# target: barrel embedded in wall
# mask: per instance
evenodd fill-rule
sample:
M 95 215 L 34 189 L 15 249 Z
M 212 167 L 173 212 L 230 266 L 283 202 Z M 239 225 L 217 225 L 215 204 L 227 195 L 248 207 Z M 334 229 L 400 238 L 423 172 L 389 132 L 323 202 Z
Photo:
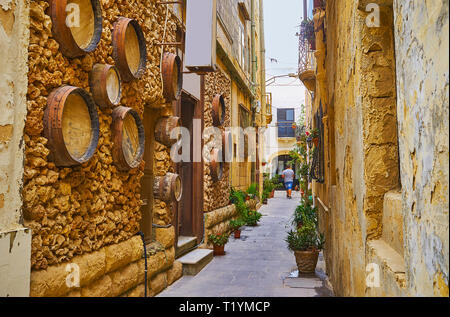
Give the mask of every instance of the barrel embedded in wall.
M 120 106 L 114 109 L 112 115 L 112 126 L 113 148 L 112 153 L 114 161 L 119 170 L 126 171 L 138 167 L 142 160 L 145 143 L 145 133 L 143 125 L 138 113 L 131 108 Z
M 226 114 L 225 106 L 225 102 L 224 98 L 221 94 L 217 94 L 213 99 L 212 106 L 212 113 L 213 125 L 217 127 L 223 125 L 225 120 L 225 112 Z
M 112 65 L 104 64 L 95 64 L 89 76 L 89 81 L 92 95 L 96 103 L 102 108 L 113 107 L 119 105 L 122 91 L 121 86 L 121 80 L 120 75 L 116 67 Z
M 183 78 L 181 61 L 180 57 L 175 54 L 169 52 L 165 52 L 163 56 L 162 65 L 163 89 L 163 95 L 167 103 L 178 99 L 180 97 L 182 88 L 182 78 Z
M 140 78 L 144 73 L 146 69 L 147 55 L 146 44 L 144 35 L 139 23 L 135 20 L 123 17 L 120 17 L 114 24 L 112 38 L 113 52 L 113 56 L 116 65 L 124 81 L 127 82 Z
M 222 150 L 215 148 L 211 150 L 210 157 L 210 172 L 213 182 L 217 182 L 221 180 L 223 176 L 223 166 L 224 164 L 222 159 L 223 155 L 222 154 Z
M 171 140 L 170 135 L 173 129 L 181 126 L 181 120 L 179 117 L 173 116 L 169 116 L 171 117 L 164 117 L 159 119 L 156 124 L 155 129 L 155 140 L 164 145 L 169 147 L 173 145 L 177 140 L 178 139 L 172 139 Z
M 156 176 L 154 179 L 154 184 L 153 188 L 154 198 L 169 202 L 171 201 L 178 202 L 181 200 L 182 194 L 182 185 L 180 175 L 172 173 L 168 173 L 164 176 Z
M 57 42 L 59 43 L 61 52 L 66 56 L 70 58 L 80 57 L 95 50 L 101 38 L 102 30 L 102 10 L 99 0 L 50 0 L 49 12 L 52 22 L 52 33 Z
M 48 140 L 48 147 L 50 151 L 49 159 L 54 162 L 56 166 L 65 167 L 78 165 L 87 162 L 95 152 L 98 144 L 99 136 L 99 122 L 97 109 L 93 100 L 89 93 L 80 88 L 71 86 L 63 86 L 53 91 L 49 96 L 47 100 L 47 106 L 44 113 L 44 135 Z

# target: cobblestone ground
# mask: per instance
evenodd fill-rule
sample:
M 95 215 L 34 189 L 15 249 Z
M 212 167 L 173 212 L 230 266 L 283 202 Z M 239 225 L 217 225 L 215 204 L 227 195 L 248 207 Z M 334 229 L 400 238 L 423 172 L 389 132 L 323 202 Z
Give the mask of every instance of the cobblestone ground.
M 277 192 L 275 198 L 269 200 L 269 204 L 263 206 L 259 211 L 264 215 L 258 227 L 244 227 L 239 241 L 231 237 L 225 248 L 226 256 L 216 257 L 196 276 L 184 276 L 160 294 L 161 297 L 201 297 L 205 296 L 216 297 L 286 297 L 330 296 L 331 292 L 325 286 L 324 264 L 321 255 L 315 275 L 297 277 L 295 259 L 293 254 L 287 249 L 285 239 L 287 229 L 292 214 L 299 201 L 299 196 L 294 196 L 292 200 L 285 199 L 285 192 Z

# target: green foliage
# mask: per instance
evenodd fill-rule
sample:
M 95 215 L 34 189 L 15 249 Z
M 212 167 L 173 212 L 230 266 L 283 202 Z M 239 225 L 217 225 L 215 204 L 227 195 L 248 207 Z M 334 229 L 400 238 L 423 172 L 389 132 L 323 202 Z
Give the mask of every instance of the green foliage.
M 216 234 L 210 234 L 208 237 L 208 241 L 209 241 L 214 244 L 214 245 L 219 246 L 225 245 L 228 241 L 229 237 L 227 234 L 223 233 L 224 234 L 220 234 L 214 235 Z
M 300 204 L 296 209 L 293 216 L 292 224 L 296 226 L 296 227 L 300 224 L 306 225 L 311 224 L 315 226 L 317 226 L 318 221 L 317 214 L 317 208 L 313 208 L 310 204 Z
M 251 197 L 251 198 L 255 198 L 257 196 L 258 192 L 257 184 L 256 183 L 252 183 L 247 189 L 246 191 L 247 195 Z
M 293 251 L 322 250 L 324 246 L 325 240 L 323 234 L 318 233 L 314 224 L 306 224 L 301 228 L 297 230 L 293 230 L 289 231 L 287 236 L 285 240 L 288 244 L 288 248 Z
M 247 223 L 241 218 L 239 218 L 235 220 L 231 220 L 230 222 L 230 226 L 232 229 L 233 230 L 238 230 Z
M 256 226 L 260 220 L 262 216 L 262 214 L 257 211 L 253 210 L 247 210 L 246 213 L 243 218 L 248 226 Z

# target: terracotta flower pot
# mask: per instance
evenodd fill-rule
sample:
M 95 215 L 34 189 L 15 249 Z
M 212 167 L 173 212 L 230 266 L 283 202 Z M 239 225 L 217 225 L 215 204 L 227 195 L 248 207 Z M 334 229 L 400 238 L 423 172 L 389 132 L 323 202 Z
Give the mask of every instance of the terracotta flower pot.
M 319 138 L 313 138 L 313 142 L 316 147 L 319 145 Z
M 274 192 L 276 191 L 272 190 L 272 192 L 270 194 L 270 198 L 274 198 Z
M 222 245 L 220 246 L 216 245 L 213 245 L 213 255 L 216 256 L 221 256 L 225 255 L 224 247 L 226 246 Z
M 245 199 L 247 200 L 245 201 L 247 201 L 251 200 L 250 199 L 249 195 L 248 197 L 247 195 Z
M 237 230 L 235 230 L 234 233 L 234 238 L 236 239 L 240 239 L 241 234 L 241 230 L 239 229 Z
M 267 198 L 263 200 L 263 204 L 266 205 L 268 204 L 268 202 Z
M 297 266 L 300 273 L 314 273 L 317 265 L 319 253 L 319 250 L 313 250 L 309 251 L 295 251 L 294 253 L 296 260 Z

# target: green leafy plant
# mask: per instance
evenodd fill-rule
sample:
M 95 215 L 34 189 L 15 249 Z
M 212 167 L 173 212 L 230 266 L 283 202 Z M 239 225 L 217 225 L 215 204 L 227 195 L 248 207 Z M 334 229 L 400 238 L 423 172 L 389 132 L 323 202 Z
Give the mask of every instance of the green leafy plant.
M 317 138 L 319 137 L 319 133 L 320 133 L 319 129 L 315 128 L 313 129 L 312 129 L 311 133 L 311 137 L 313 138 Z
M 239 218 L 235 220 L 230 220 L 230 226 L 233 231 L 238 230 L 243 226 L 246 224 L 244 220 L 240 218 Z
M 208 236 L 208 240 L 214 245 L 219 246 L 221 246 L 225 245 L 228 241 L 229 237 L 227 234 L 223 233 L 224 234 L 211 234 Z
M 288 244 L 288 248 L 292 251 L 302 251 L 323 250 L 325 241 L 324 235 L 317 232 L 315 225 L 311 224 L 308 224 L 297 230 L 293 230 L 289 231 L 285 240 Z
M 246 225 L 251 226 L 256 226 L 260 220 L 262 216 L 262 214 L 257 211 L 253 210 L 248 210 L 244 218 L 245 222 L 246 220 Z
M 247 189 L 246 192 L 246 194 L 252 198 L 255 198 L 257 196 L 258 192 L 257 184 L 256 183 L 252 183 Z
M 317 208 L 313 208 L 310 204 L 301 204 L 299 205 L 298 205 L 294 213 L 293 217 L 292 224 L 296 226 L 299 226 L 299 224 L 305 225 L 312 224 L 316 227 L 318 222 L 317 213 Z

